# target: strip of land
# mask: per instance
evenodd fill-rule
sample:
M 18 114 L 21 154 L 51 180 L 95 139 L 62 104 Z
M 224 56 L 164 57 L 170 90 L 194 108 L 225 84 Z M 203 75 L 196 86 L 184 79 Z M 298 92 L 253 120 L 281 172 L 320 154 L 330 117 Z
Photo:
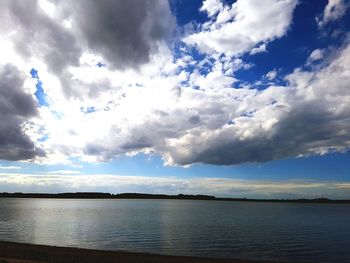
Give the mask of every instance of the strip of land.
M 87 192 L 65 193 L 58 193 L 54 194 L 50 193 L 10 193 L 4 192 L 0 194 L 0 198 L 53 198 L 76 199 L 166 199 L 189 200 L 202 200 L 225 201 L 266 202 L 274 202 L 297 203 L 337 203 L 350 204 L 350 200 L 334 200 L 326 198 L 304 199 L 260 199 L 238 198 L 225 198 L 217 197 L 210 195 L 196 195 L 180 194 L 176 195 L 156 194 L 132 193 L 125 193 L 117 194 L 94 192 Z
M 217 263 L 270 263 L 266 261 L 248 261 L 236 259 L 225 259 L 205 258 L 193 257 L 173 256 L 159 255 L 143 253 L 120 252 L 73 248 L 26 244 L 0 241 L 0 263 L 51 263 L 90 263 L 94 262 L 119 263 Z

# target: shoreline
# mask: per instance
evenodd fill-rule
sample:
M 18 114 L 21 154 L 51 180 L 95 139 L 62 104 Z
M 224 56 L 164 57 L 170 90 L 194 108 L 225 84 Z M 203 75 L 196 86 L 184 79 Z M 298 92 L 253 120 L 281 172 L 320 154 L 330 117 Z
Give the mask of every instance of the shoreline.
M 0 198 L 25 198 L 52 199 L 94 199 L 117 200 L 129 199 L 140 200 L 193 200 L 216 201 L 241 202 L 256 202 L 279 203 L 301 203 L 324 204 L 350 204 L 350 199 L 340 199 L 340 200 L 324 198 L 325 197 L 310 199 L 265 199 L 243 198 L 237 198 L 219 197 L 207 195 L 196 195 L 180 194 L 176 195 L 158 194 L 130 193 L 115 194 L 98 192 L 86 192 L 64 193 L 16 193 L 0 192 Z
M 160 263 L 164 262 L 169 263 L 231 263 L 277 263 L 277 261 L 258 261 L 224 258 L 209 258 L 201 257 L 179 256 L 162 255 L 146 253 L 119 251 L 113 251 L 77 248 L 69 247 L 61 247 L 29 244 L 3 241 L 0 241 L 0 263 L 51 263 L 74 263 L 78 262 L 85 263 L 99 262 L 138 263 Z

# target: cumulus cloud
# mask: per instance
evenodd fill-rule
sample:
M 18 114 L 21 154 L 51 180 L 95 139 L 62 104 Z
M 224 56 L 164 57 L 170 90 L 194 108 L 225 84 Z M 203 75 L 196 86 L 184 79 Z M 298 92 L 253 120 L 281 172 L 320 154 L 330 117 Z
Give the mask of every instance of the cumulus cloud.
M 270 84 L 264 89 L 254 89 L 251 84 L 242 85 L 235 75 L 235 71 L 251 69 L 253 65 L 242 60 L 241 54 L 264 52 L 269 42 L 286 34 L 292 20 L 292 16 L 297 0 L 268 0 L 263 7 L 257 0 L 239 0 L 230 6 L 216 0 L 205 0 L 201 9 L 209 15 L 209 21 L 199 27 L 201 31 L 186 37 L 182 48 L 174 53 L 166 41 L 175 23 L 167 1 L 76 1 L 72 2 L 43 0 L 38 2 L 14 1 L 1 1 L 1 56 L 6 63 L 13 60 L 20 71 L 27 72 L 35 66 L 49 105 L 38 108 L 32 95 L 36 90 L 34 84 L 28 92 L 21 88 L 24 78 L 11 66 L 3 66 L 1 76 L 0 104 L 2 121 L 0 125 L 1 159 L 35 159 L 41 162 L 52 163 L 68 163 L 73 159 L 87 161 L 107 161 L 124 154 L 131 155 L 142 152 L 160 154 L 167 165 L 189 165 L 195 163 L 203 163 L 227 165 L 249 162 L 262 162 L 276 159 L 347 150 L 350 146 L 349 117 L 350 50 L 348 42 L 338 50 L 326 56 L 318 49 L 312 52 L 306 64 L 319 60 L 323 62 L 318 68 L 296 69 L 285 78 L 287 84 L 280 86 Z M 197 61 L 189 50 L 195 42 L 200 50 L 207 53 L 201 61 Z M 276 71 L 267 72 L 265 78 L 272 80 L 276 77 Z M 45 156 L 39 157 L 35 145 L 45 150 Z M 8 103 L 9 93 L 13 94 L 13 102 Z
M 330 22 L 333 21 L 340 19 L 344 15 L 346 11 L 349 6 L 349 4 L 344 2 L 343 0 L 329 0 L 328 3 L 325 8 L 322 15 L 316 18 L 317 23 L 320 27 L 324 26 Z
M 207 12 L 208 16 L 212 16 L 215 15 L 222 10 L 223 6 L 222 2 L 219 0 L 205 0 L 203 3 L 201 9 L 200 7 L 200 11 L 202 11 Z
M 28 1 L 9 0 L 1 1 L 1 18 L 2 26 L 0 26 L 0 30 L 2 30 L 4 35 L 8 33 L 7 37 L 12 40 L 16 52 L 26 59 L 33 57 L 42 58 L 45 62 L 49 69 L 56 73 L 61 73 L 66 66 L 71 65 L 77 65 L 82 48 L 78 45 L 77 40 L 71 31 L 66 28 L 58 21 L 47 15 L 40 7 L 37 1 L 30 2 Z
M 6 23 L 7 31 L 15 30 L 13 38 L 17 52 L 27 56 L 42 56 L 51 69 L 57 73 L 62 71 L 65 66 L 76 66 L 83 51 L 89 49 L 102 55 L 104 60 L 109 61 L 108 65 L 117 68 L 125 69 L 130 67 L 136 68 L 141 64 L 147 63 L 151 54 L 157 51 L 159 42 L 167 40 L 175 26 L 175 20 L 171 14 L 169 5 L 166 0 L 144 1 L 133 0 L 127 1 L 76 1 L 72 2 L 64 1 L 36 1 L 32 2 L 15 0 L 13 1 L 2 1 L 1 5 L 2 21 Z
M 109 68 L 125 70 L 136 69 L 149 62 L 151 56 L 158 53 L 161 46 L 167 43 L 175 27 L 175 20 L 170 11 L 168 0 L 124 1 L 120 0 L 116 1 L 57 1 L 45 0 L 29 2 L 30 1 L 7 0 L 0 2 L 0 12 L 1 18 L 0 33 L 10 42 L 14 52 L 22 58 L 35 64 L 43 62 L 45 66 L 60 82 L 66 96 L 79 96 L 83 89 L 97 90 L 110 84 L 105 81 L 91 83 L 91 88 L 78 81 L 74 81 L 74 77 L 69 68 L 80 67 L 81 58 L 87 53 L 92 53 L 101 60 L 95 63 L 101 63 Z
M 206 24 L 202 31 L 195 33 L 184 38 L 185 43 L 196 46 L 202 52 L 207 53 L 211 53 L 215 52 L 229 56 L 236 56 L 253 50 L 257 45 L 262 44 L 259 48 L 254 50 L 253 53 L 261 52 L 265 50 L 264 44 L 275 39 L 280 38 L 285 34 L 288 29 L 291 22 L 294 9 L 297 4 L 297 0 L 269 0 L 262 3 L 257 0 L 239 0 L 230 6 L 221 7 L 221 1 L 205 1 L 201 9 L 207 11 L 210 16 L 212 16 L 219 12 L 218 16 L 213 21 Z
M 41 153 L 35 146 L 32 140 L 25 134 L 23 124 L 31 118 L 37 116 L 38 113 L 37 108 L 37 104 L 31 95 L 25 92 L 23 88 L 25 77 L 14 65 L 8 64 L 2 66 L 0 64 L 0 159 L 11 160 L 21 160 L 32 159 L 37 155 Z
M 131 91 L 128 87 L 122 87 L 118 92 L 126 95 L 116 98 L 107 111 L 101 110 L 88 114 L 80 113 L 59 121 L 60 125 L 48 126 L 53 139 L 47 141 L 49 148 L 61 149 L 87 160 L 107 161 L 123 154 L 134 154 L 138 152 L 154 152 L 160 154 L 168 165 L 187 165 L 199 162 L 203 163 L 227 165 L 248 162 L 263 162 L 283 158 L 326 153 L 332 151 L 344 151 L 350 147 L 349 129 L 349 84 L 350 47 L 346 43 L 343 48 L 333 54 L 322 67 L 308 71 L 297 69 L 286 77 L 288 86 L 271 86 L 261 91 L 248 88 L 232 88 L 235 84 L 235 78 L 225 76 L 224 63 L 217 61 L 210 72 L 206 76 L 195 72 L 188 77 L 188 82 L 193 89 L 180 85 L 181 81 L 174 76 L 158 77 L 144 83 Z M 64 144 L 54 138 L 64 138 Z M 66 127 L 75 132 L 67 134 Z M 72 114 L 72 107 L 68 109 Z
M 85 97 L 87 105 L 94 105 L 95 111 L 88 113 L 81 110 L 77 101 L 71 101 L 60 106 L 63 118 L 46 117 L 45 130 L 50 136 L 42 145 L 55 160 L 58 154 L 65 156 L 74 156 L 87 161 L 107 161 L 123 154 L 134 154 L 138 152 L 159 153 L 169 165 L 186 165 L 199 162 L 226 165 L 247 162 L 263 162 L 281 158 L 318 154 L 322 154 L 331 151 L 341 151 L 349 148 L 349 109 L 348 104 L 350 95 L 347 88 L 349 81 L 350 49 L 347 43 L 344 47 L 330 56 L 321 68 L 305 71 L 298 69 L 286 77 L 288 86 L 271 86 L 264 90 L 258 90 L 247 88 L 235 88 L 235 79 L 225 75 L 225 61 L 216 60 L 210 71 L 205 76 L 195 71 L 189 75 L 186 83 L 182 85 L 182 78 L 175 72 L 165 76 L 160 69 L 161 74 L 148 76 L 145 71 L 141 78 L 137 73 L 126 76 L 116 72 L 109 75 L 115 77 L 122 85 L 117 89 L 100 95 L 97 99 L 89 100 Z M 157 67 L 169 68 L 158 62 Z M 172 62 L 165 60 L 165 65 Z
M 285 87 L 272 86 L 260 92 L 253 92 L 240 102 L 239 106 L 235 111 L 230 125 L 224 125 L 214 130 L 199 128 L 194 132 L 173 140 L 169 143 L 168 162 L 183 165 L 198 162 L 214 164 L 238 164 L 244 162 L 262 162 L 282 158 L 326 153 L 330 151 L 340 151 L 348 149 L 350 145 L 349 130 L 349 117 L 350 109 L 348 105 L 350 97 L 348 86 L 350 79 L 349 71 L 350 59 L 350 46 L 346 46 L 329 65 L 315 72 L 296 70 L 286 78 L 290 84 Z
M 66 2 L 66 12 L 69 14 L 67 18 L 72 20 L 72 27 L 76 29 L 89 49 L 101 54 L 108 64 L 115 68 L 123 69 L 130 68 L 136 68 L 141 64 L 149 62 L 151 53 L 158 51 L 158 42 L 163 41 L 168 39 L 175 25 L 175 20 L 170 11 L 168 1 L 164 0 L 146 0 L 142 1 L 136 0 L 125 1 L 121 0 L 116 1 L 108 0 L 106 1 L 75 1 L 70 3 Z

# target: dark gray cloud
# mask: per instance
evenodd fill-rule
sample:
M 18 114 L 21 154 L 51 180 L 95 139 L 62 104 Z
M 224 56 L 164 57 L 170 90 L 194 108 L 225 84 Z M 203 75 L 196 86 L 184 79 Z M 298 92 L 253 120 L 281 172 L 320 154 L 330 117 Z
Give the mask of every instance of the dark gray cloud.
M 174 27 L 175 21 L 171 13 L 168 1 L 164 0 L 121 0 L 85 1 L 72 1 L 66 8 L 70 9 L 72 19 L 83 39 L 91 50 L 98 52 L 107 60 L 112 67 L 120 69 L 130 68 L 137 68 L 140 64 L 148 63 L 151 53 L 157 51 L 157 41 L 162 41 L 168 38 Z
M 251 138 L 242 140 L 233 136 L 233 129 L 221 133 L 217 136 L 212 137 L 206 141 L 201 137 L 202 146 L 194 144 L 188 148 L 190 155 L 182 155 L 177 152 L 172 152 L 173 162 L 182 165 L 186 165 L 199 162 L 203 163 L 221 165 L 228 165 L 245 163 L 250 162 L 265 162 L 278 159 L 306 155 L 322 154 L 331 151 L 341 151 L 350 148 L 350 110 L 346 114 L 336 115 L 332 114 L 321 108 L 315 109 L 314 105 L 306 104 L 299 108 L 295 108 L 280 121 L 272 131 L 268 132 L 262 130 Z
M 31 95 L 27 94 L 23 90 L 24 77 L 15 66 L 8 64 L 4 66 L 0 66 L 0 159 L 11 160 L 19 160 L 32 159 L 37 155 L 41 155 L 43 154 L 41 150 L 35 148 L 34 144 L 28 136 L 24 134 L 21 127 L 24 121 L 37 115 L 37 104 Z
M 67 97 L 78 96 L 81 91 L 79 83 L 75 83 L 71 74 L 68 70 L 68 66 L 78 66 L 80 57 L 85 50 L 102 56 L 108 67 L 115 69 L 138 69 L 140 65 L 149 62 L 150 56 L 158 51 L 159 44 L 168 40 L 175 26 L 175 19 L 172 14 L 167 0 L 105 0 L 49 1 L 54 4 L 54 17 L 49 16 L 41 7 L 38 1 L 5 0 L 0 2 L 0 12 L 1 20 L 0 31 L 7 33 L 15 30 L 17 34 L 12 34 L 11 38 L 18 54 L 27 59 L 33 58 L 42 59 L 50 71 L 60 79 L 62 87 Z M 71 27 L 64 26 L 67 21 L 71 22 Z M 86 89 L 92 90 L 97 88 L 94 86 Z
M 51 71 L 58 74 L 62 72 L 67 65 L 76 65 L 81 54 L 81 50 L 73 33 L 56 21 L 45 14 L 36 1 L 28 1 L 12 0 L 10 1 L 2 1 L 1 6 L 2 10 L 2 14 L 5 18 L 17 31 L 17 33 L 14 37 L 14 42 L 17 52 L 23 56 L 28 57 L 34 57 L 43 58 Z

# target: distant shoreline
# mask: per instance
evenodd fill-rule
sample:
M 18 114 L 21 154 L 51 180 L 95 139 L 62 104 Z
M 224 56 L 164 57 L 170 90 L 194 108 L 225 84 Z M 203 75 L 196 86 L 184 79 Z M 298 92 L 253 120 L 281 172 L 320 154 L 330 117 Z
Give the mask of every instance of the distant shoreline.
M 0 198 L 39 198 L 62 199 L 159 199 L 182 200 L 206 200 L 219 201 L 260 202 L 271 202 L 294 203 L 323 203 L 350 204 L 350 200 L 334 200 L 325 198 L 305 199 L 260 199 L 238 198 L 221 198 L 209 195 L 189 195 L 181 194 L 175 195 L 155 194 L 133 193 L 125 193 L 117 194 L 94 192 L 59 193 L 54 194 L 46 193 L 10 193 L 4 192 L 0 194 Z
M 161 263 L 165 262 L 170 263 L 247 263 L 273 263 L 269 261 L 260 261 L 217 258 L 204 258 L 200 257 L 178 256 L 163 255 L 120 251 L 113 251 L 62 247 L 29 244 L 10 242 L 0 241 L 0 262 L 13 263 L 47 263 L 51 262 L 60 263 L 74 263 L 109 262 L 128 263 L 132 262 L 143 263 Z

